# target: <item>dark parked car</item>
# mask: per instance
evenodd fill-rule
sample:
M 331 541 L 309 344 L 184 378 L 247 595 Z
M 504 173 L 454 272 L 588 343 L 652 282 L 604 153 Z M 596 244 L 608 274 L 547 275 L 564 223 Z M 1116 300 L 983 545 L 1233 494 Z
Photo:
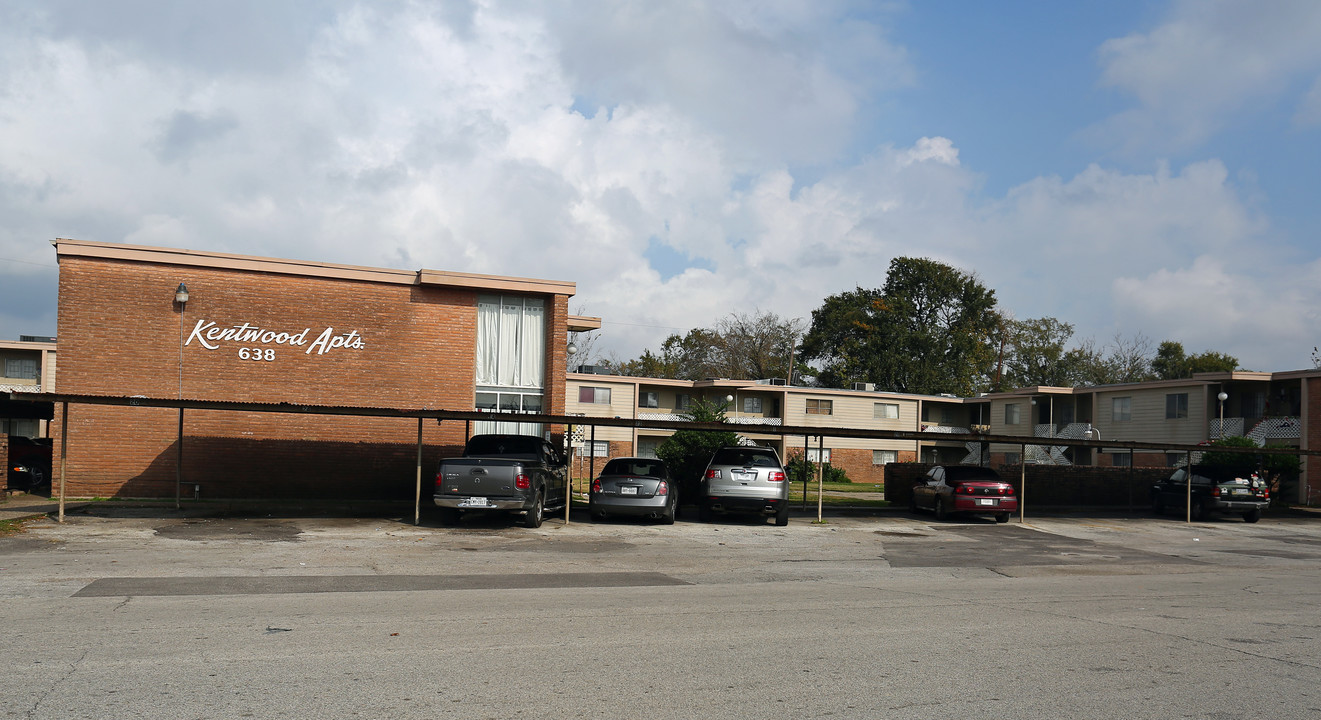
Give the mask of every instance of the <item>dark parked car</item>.
M 592 483 L 589 495 L 589 508 L 592 519 L 603 519 L 609 515 L 621 515 L 644 516 L 660 520 L 666 524 L 673 524 L 677 514 L 679 495 L 678 486 L 672 480 L 665 463 L 657 459 L 630 457 L 610 460 Z
M 1260 514 L 1269 504 L 1269 489 L 1267 483 L 1254 475 L 1239 478 L 1233 470 L 1212 466 L 1194 465 L 1191 492 L 1191 515 L 1193 520 L 1204 521 L 1213 513 L 1238 514 L 1248 523 L 1256 522 L 1260 518 Z M 1152 511 L 1159 515 L 1168 511 L 1187 512 L 1189 499 L 1188 473 L 1186 468 L 1177 468 L 1170 477 L 1155 484 L 1152 488 Z
M 937 466 L 915 482 L 910 505 L 911 510 L 930 509 L 935 513 L 937 519 L 944 520 L 952 513 L 993 515 L 998 523 L 1008 522 L 1010 513 L 1018 509 L 1018 500 L 1013 486 L 1003 480 L 994 469 L 975 466 Z
M 467 439 L 462 457 L 441 459 L 433 490 L 433 498 L 441 524 L 452 525 L 459 521 L 462 513 L 508 512 L 521 518 L 524 526 L 530 528 L 541 527 L 546 509 L 564 508 L 567 480 L 567 462 L 555 447 L 539 437 L 527 435 L 481 434 Z
M 753 513 L 774 517 L 776 525 L 783 526 L 788 525 L 788 484 L 783 466 L 776 451 L 772 448 L 752 446 L 723 447 L 714 454 L 705 471 L 702 482 L 702 495 L 699 499 L 699 517 L 704 522 L 709 521 L 716 512 L 732 512 Z
M 29 491 L 39 490 L 49 486 L 51 480 L 52 458 L 52 441 L 48 438 L 34 439 L 22 436 L 9 436 L 8 441 L 7 485 L 9 489 Z

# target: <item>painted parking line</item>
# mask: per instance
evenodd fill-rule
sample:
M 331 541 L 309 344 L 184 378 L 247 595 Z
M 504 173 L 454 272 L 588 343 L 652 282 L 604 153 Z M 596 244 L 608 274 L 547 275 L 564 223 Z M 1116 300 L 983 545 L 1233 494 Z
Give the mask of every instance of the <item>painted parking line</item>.
M 586 588 L 690 585 L 690 583 L 660 573 L 638 572 L 604 572 L 597 573 L 454 575 L 371 575 L 325 576 L 201 577 L 123 577 L 98 579 L 79 590 L 73 597 L 156 596 L 201 596 L 357 592 L 382 592 L 460 590 Z

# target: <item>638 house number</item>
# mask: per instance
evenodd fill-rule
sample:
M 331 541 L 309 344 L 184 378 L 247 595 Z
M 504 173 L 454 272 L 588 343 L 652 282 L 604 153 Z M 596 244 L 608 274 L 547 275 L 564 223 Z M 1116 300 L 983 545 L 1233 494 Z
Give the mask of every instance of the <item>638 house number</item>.
M 258 361 L 265 361 L 269 362 L 275 360 L 275 351 L 271 348 L 240 348 L 238 352 L 239 358 L 243 360 Z

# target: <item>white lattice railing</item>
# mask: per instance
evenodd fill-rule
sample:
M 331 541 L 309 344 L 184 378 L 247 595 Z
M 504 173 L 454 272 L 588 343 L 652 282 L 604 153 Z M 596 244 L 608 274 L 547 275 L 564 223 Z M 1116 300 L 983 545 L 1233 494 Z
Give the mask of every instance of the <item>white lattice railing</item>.
M 1211 420 L 1208 427 L 1208 438 L 1213 440 L 1225 437 L 1244 436 L 1244 418 L 1237 417 L 1235 418 L 1227 418 L 1222 421 L 1219 418 Z
M 1301 423 L 1299 417 L 1285 417 L 1271 417 L 1263 419 L 1247 433 L 1246 437 L 1254 440 L 1260 445 L 1265 445 L 1267 441 L 1279 439 L 1296 439 L 1301 437 Z
M 934 425 L 923 425 L 920 430 L 926 433 L 949 434 L 971 434 L 970 428 L 952 426 Z

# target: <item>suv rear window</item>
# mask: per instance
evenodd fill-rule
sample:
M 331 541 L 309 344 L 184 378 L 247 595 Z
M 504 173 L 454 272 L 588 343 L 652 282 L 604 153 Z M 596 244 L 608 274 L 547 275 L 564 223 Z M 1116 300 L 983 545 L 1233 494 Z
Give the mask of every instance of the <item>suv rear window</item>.
M 711 462 L 714 465 L 725 465 L 749 467 L 775 467 L 779 465 L 777 458 L 773 451 L 753 448 L 725 448 L 716 452 Z
M 601 475 L 632 475 L 658 477 L 665 477 L 664 466 L 660 463 L 652 461 L 640 460 L 617 459 L 609 461 L 602 471 Z

